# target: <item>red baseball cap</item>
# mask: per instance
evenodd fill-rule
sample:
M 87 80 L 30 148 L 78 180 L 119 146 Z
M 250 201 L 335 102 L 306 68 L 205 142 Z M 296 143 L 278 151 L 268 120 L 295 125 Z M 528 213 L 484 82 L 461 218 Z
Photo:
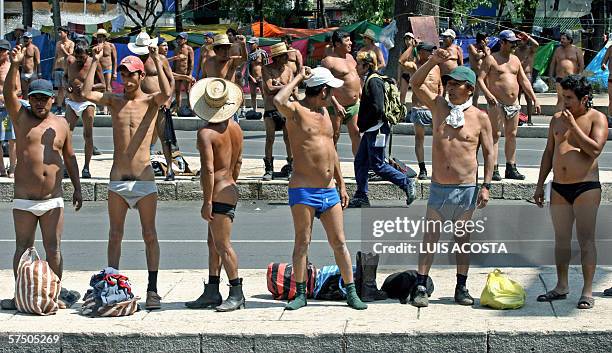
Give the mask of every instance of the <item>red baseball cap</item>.
M 129 72 L 137 72 L 135 71 L 145 72 L 144 65 L 140 58 L 139 58 L 135 56 L 128 56 L 121 60 L 119 67 L 121 68 L 122 66 L 126 68 Z

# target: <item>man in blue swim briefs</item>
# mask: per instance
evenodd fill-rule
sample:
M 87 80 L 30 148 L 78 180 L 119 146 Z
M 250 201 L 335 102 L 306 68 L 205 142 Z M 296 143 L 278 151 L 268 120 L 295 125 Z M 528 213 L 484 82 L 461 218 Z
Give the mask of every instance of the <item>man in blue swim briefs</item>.
M 298 75 L 275 95 L 273 102 L 277 109 L 286 119 L 286 126 L 293 155 L 293 174 L 289 183 L 289 202 L 293 218 L 295 233 L 295 241 L 293 255 L 293 264 L 297 291 L 295 299 L 287 304 L 286 310 L 295 310 L 307 305 L 306 298 L 306 276 L 308 247 L 310 242 L 313 222 L 315 216 L 320 219 L 326 231 L 329 243 L 333 250 L 336 261 L 347 287 L 347 304 L 355 309 L 362 310 L 368 307 L 358 297 L 353 279 L 351 257 L 346 245 L 343 227 L 343 218 L 342 209 L 348 206 L 348 196 L 340 169 L 339 159 L 333 142 L 333 128 L 326 107 L 330 105 L 333 90 L 343 85 L 343 81 L 335 78 L 328 69 L 321 67 L 313 69 L 303 67 Z M 306 96 L 302 101 L 289 101 L 294 90 L 303 80 L 306 85 Z
M 453 238 L 457 244 L 469 243 L 470 237 L 464 222 L 470 220 L 476 207 L 481 208 L 485 207 L 489 198 L 489 189 L 493 171 L 494 162 L 492 130 L 488 115 L 472 105 L 472 97 L 476 83 L 476 75 L 472 70 L 464 66 L 459 66 L 441 77 L 449 100 L 423 83 L 432 69 L 443 62 L 456 59 L 453 54 L 444 49 L 438 49 L 415 73 L 411 79 L 411 85 L 420 102 L 429 108 L 432 113 L 432 180 L 426 216 L 428 226 L 423 237 L 423 248 L 429 249 L 439 241 L 441 227 L 434 225 L 449 221 L 454 222 L 456 232 Z M 428 297 L 426 286 L 429 271 L 433 262 L 434 254 L 429 252 L 420 253 L 417 277 L 417 287 L 412 296 L 412 305 L 419 307 L 428 307 Z M 474 301 L 467 289 L 466 284 L 469 267 L 469 254 L 456 253 L 457 279 L 454 297 L 456 303 L 463 305 L 473 305 Z M 478 160 L 477 155 L 479 144 L 482 148 L 484 163 L 484 182 L 479 190 L 477 183 Z

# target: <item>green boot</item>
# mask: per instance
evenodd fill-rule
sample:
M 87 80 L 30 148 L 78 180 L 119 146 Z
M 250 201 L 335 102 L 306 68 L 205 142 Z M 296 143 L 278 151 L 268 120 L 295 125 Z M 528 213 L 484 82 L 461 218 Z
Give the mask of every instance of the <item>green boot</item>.
M 357 310 L 362 310 L 367 309 L 367 305 L 361 301 L 361 300 L 357 294 L 355 285 L 354 283 L 350 283 L 346 285 L 347 295 L 347 302 L 349 306 Z
M 307 305 L 306 288 L 306 282 L 302 282 L 300 283 L 296 283 L 296 297 L 286 305 L 285 310 L 296 310 Z

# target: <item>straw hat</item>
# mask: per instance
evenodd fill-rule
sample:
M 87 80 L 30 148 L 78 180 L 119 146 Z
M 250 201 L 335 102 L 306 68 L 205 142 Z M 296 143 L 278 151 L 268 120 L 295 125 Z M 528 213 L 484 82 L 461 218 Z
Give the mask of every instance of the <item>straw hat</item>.
M 289 52 L 285 43 L 284 42 L 280 42 L 269 47 L 271 52 L 270 57 L 275 57 L 281 55 L 286 54 Z
M 101 28 L 95 33 L 95 37 L 97 37 L 101 35 L 105 36 L 107 39 L 110 35 L 105 29 Z
M 366 33 L 361 34 L 362 37 L 371 39 L 372 41 L 376 41 L 376 35 L 372 29 L 368 29 L 364 32 Z
M 228 37 L 227 34 L 217 34 L 219 35 L 215 35 L 213 40 L 214 40 L 212 45 L 214 46 L 227 45 L 231 45 L 232 43 L 230 42 Z
M 158 38 L 152 38 L 144 31 L 140 33 L 136 38 L 134 43 L 128 43 L 128 49 L 133 53 L 137 55 L 145 55 L 149 54 L 148 46 L 156 46 L 158 42 Z
M 221 123 L 231 118 L 238 110 L 241 106 L 243 98 L 242 90 L 239 86 L 232 82 L 224 79 L 211 77 L 203 79 L 197 82 L 190 90 L 189 99 L 191 108 L 197 116 L 209 123 Z

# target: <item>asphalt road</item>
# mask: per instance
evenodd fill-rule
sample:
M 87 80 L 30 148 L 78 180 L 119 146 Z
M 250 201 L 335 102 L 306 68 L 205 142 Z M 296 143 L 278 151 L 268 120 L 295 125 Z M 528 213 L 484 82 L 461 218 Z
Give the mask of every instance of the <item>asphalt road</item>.
M 518 142 L 517 155 L 518 166 L 527 167 L 539 167 L 542 151 L 546 144 L 546 139 L 540 138 L 520 138 Z M 259 159 L 264 158 L 265 132 L 247 131 L 244 135 L 244 145 L 243 158 L 250 158 Z M 400 135 L 393 135 L 393 154 L 413 165 L 417 163 L 414 151 L 414 136 Z M 198 156 L 196 145 L 196 131 L 177 131 L 177 136 L 182 153 L 189 156 Z M 94 143 L 103 153 L 112 153 L 112 133 L 111 128 L 103 128 L 99 127 L 94 129 Z M 342 162 L 353 162 L 350 140 L 347 134 L 342 134 L 338 146 L 339 155 Z M 284 144 L 281 133 L 277 133 L 273 151 L 275 159 L 283 160 L 286 156 Z M 601 170 L 612 170 L 612 151 L 606 149 L 599 158 Z M 82 152 L 84 145 L 81 128 L 76 128 L 73 142 L 76 149 Z M 426 163 L 431 163 L 431 136 L 425 136 L 425 155 Z M 504 164 L 503 145 L 504 141 L 503 137 L 500 141 L 500 162 Z M 161 147 L 158 142 L 156 147 L 158 151 Z M 483 159 L 479 157 L 481 164 Z
M 474 265 L 498 266 L 532 266 L 553 264 L 553 243 L 554 235 L 549 212 L 524 201 L 511 201 L 493 200 L 488 207 L 475 213 L 474 219 L 484 222 L 485 233 L 471 235 L 473 242 L 505 244 L 508 254 L 482 254 L 472 259 Z M 242 268 L 263 269 L 271 262 L 291 262 L 293 243 L 293 224 L 289 208 L 286 203 L 259 202 L 240 202 L 233 227 L 232 240 Z M 206 224 L 200 217 L 201 202 L 163 202 L 158 205 L 157 227 L 161 250 L 161 269 L 199 269 L 207 267 Z M 108 228 L 107 208 L 105 202 L 89 202 L 76 214 L 71 206 L 66 205 L 62 250 L 65 268 L 71 270 L 98 270 L 106 265 L 106 251 Z M 374 207 L 366 210 L 352 209 L 345 210 L 344 223 L 348 247 L 354 257 L 357 250 L 371 251 L 376 243 L 394 246 L 408 242 L 420 244 L 422 233 L 412 237 L 405 234 L 389 233 L 379 238 L 374 238 L 371 231 L 372 219 L 393 220 L 400 216 L 417 222 L 425 215 L 425 201 L 418 201 L 409 208 L 403 207 L 400 202 L 390 203 L 374 203 Z M 129 211 L 126 223 L 121 265 L 123 269 L 146 269 L 144 247 L 141 238 L 137 211 Z M 0 269 L 10 269 L 14 248 L 14 227 L 10 203 L 0 203 Z M 606 216 L 612 208 L 608 203 L 600 209 L 597 230 L 599 265 L 612 265 L 612 219 Z M 335 263 L 320 222 L 315 219 L 309 260 L 318 267 Z M 414 254 L 382 255 L 381 264 L 393 267 L 414 268 L 417 258 Z M 452 262 L 455 256 L 447 255 L 436 256 L 437 264 L 444 265 Z M 574 260 L 579 259 L 578 244 L 574 242 Z M 451 241 L 449 234 L 441 236 L 443 241 Z M 36 246 L 43 253 L 42 243 L 37 241 Z M 39 232 L 36 239 L 42 239 Z

